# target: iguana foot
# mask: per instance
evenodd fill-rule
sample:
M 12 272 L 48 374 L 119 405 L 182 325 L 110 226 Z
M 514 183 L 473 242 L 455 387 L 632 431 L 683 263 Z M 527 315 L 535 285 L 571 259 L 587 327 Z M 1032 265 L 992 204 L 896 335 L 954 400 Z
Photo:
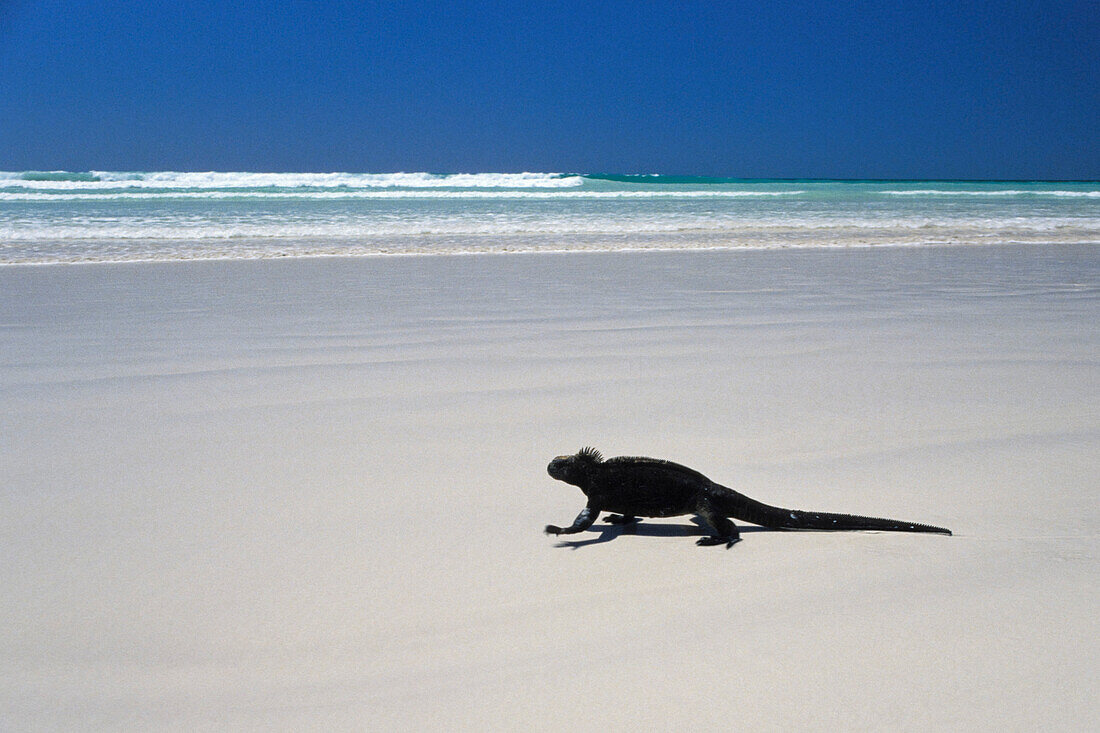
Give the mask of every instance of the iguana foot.
M 699 538 L 696 542 L 697 545 L 702 546 L 708 546 L 725 544 L 727 549 L 733 546 L 735 543 L 740 541 L 741 537 L 730 537 L 709 536 Z
M 623 515 L 613 514 L 604 518 L 604 521 L 612 524 L 623 525 L 636 523 L 640 521 L 637 517 L 630 515 Z
M 562 528 L 554 525 L 546 525 L 544 532 L 551 535 L 558 535 L 562 533 Z

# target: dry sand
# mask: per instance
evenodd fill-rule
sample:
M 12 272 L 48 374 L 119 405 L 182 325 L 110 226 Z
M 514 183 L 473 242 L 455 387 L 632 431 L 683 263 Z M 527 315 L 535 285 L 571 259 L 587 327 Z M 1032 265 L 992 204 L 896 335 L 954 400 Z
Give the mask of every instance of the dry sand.
M 425 257 L 0 268 L 0 727 L 9 730 L 569 730 L 723 728 L 771 730 L 1097 730 L 1100 407 L 1100 248 L 1091 245 L 906 249 Z M 609 454 L 643 454 L 677 460 L 766 503 L 885 516 L 951 527 L 956 536 L 748 531 L 734 548 L 694 546 L 697 527 L 686 517 L 643 522 L 633 534 L 601 524 L 566 544 L 540 533 L 546 523 L 567 524 L 584 503 L 580 492 L 545 475 L 546 461 L 590 443 Z

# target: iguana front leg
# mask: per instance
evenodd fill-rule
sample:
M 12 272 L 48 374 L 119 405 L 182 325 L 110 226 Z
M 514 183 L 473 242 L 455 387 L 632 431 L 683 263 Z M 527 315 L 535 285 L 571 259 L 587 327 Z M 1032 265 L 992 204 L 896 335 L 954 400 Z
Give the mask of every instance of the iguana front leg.
M 631 515 L 625 515 L 613 514 L 604 518 L 604 521 L 613 524 L 624 525 L 636 523 L 639 521 L 638 517 Z
M 564 529 L 554 525 L 547 525 L 544 531 L 548 534 L 558 535 L 561 534 L 571 534 L 580 532 L 590 527 L 599 516 L 600 511 L 591 507 L 586 506 L 577 516 L 572 525 Z

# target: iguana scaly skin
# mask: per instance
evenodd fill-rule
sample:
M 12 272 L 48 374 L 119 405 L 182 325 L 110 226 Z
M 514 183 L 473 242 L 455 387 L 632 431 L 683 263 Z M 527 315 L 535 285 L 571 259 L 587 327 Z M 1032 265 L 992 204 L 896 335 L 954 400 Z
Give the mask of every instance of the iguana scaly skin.
M 555 457 L 546 468 L 551 477 L 579 487 L 589 499 L 586 505 L 569 528 L 546 525 L 545 532 L 553 535 L 578 533 L 590 527 L 602 511 L 616 512 L 605 521 L 616 523 L 632 523 L 639 517 L 665 517 L 696 513 L 713 529 L 713 535 L 697 540 L 698 545 L 726 544 L 728 548 L 741 538 L 731 518 L 774 529 L 805 530 L 869 530 L 936 533 L 952 535 L 949 529 L 898 520 L 839 514 L 785 509 L 764 504 L 712 481 L 698 472 L 676 463 L 651 458 L 622 456 L 604 460 L 598 450 L 586 447 L 574 455 Z

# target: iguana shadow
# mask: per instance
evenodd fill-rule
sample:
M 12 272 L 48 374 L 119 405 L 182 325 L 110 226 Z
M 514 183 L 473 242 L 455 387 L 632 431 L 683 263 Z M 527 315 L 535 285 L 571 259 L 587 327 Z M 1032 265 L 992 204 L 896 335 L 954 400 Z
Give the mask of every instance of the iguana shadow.
M 656 537 L 708 536 L 712 533 L 699 518 L 691 518 L 692 525 L 663 523 L 654 523 L 642 521 L 624 525 L 610 524 L 603 524 L 598 527 L 594 526 L 586 531 L 590 533 L 595 532 L 599 535 L 591 539 L 571 541 L 567 540 L 556 543 L 555 547 L 574 550 L 584 547 L 608 542 L 623 534 Z M 779 531 L 765 527 L 740 525 L 738 529 L 740 533 L 766 532 Z

